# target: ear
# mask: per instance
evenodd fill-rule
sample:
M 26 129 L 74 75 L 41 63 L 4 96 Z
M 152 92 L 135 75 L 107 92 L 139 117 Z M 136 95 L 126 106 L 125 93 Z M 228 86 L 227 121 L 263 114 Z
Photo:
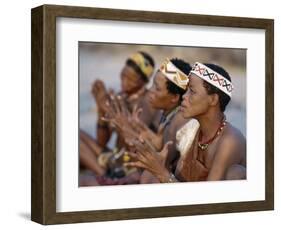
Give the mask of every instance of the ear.
M 214 94 L 209 95 L 209 102 L 211 106 L 217 106 L 215 105 L 219 104 L 219 98 L 218 94 L 214 93 Z
M 179 102 L 180 96 L 179 94 L 172 94 L 171 101 L 171 102 L 176 104 L 177 103 Z

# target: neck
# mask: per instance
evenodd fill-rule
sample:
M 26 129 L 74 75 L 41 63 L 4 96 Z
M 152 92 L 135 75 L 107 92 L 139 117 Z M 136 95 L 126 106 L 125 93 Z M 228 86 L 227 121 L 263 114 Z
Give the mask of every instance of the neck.
M 202 137 L 202 142 L 203 142 L 213 137 L 216 133 L 218 129 L 222 122 L 224 116 L 223 112 L 219 111 L 210 111 L 206 114 L 202 115 L 196 119 L 199 121 L 200 125 L 200 130 Z
M 169 108 L 163 109 L 163 114 L 166 116 L 175 109 L 178 105 L 179 104 L 177 104 L 169 106 Z

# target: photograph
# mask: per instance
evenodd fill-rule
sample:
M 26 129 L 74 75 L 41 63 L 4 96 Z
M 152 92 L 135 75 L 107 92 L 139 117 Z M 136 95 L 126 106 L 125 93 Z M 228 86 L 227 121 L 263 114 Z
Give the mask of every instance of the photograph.
M 136 184 L 144 184 L 231 180 L 243 180 L 247 179 L 246 148 L 246 71 L 247 50 L 235 48 L 220 48 L 176 46 L 86 42 L 80 41 L 78 45 L 79 57 L 79 186 L 129 185 Z

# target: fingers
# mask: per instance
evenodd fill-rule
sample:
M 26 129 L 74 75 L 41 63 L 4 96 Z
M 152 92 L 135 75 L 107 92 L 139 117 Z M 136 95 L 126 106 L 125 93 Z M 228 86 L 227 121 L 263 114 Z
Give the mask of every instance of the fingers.
M 106 101 L 108 101 L 108 95 L 106 91 L 106 89 L 103 82 L 100 80 L 96 80 L 92 85 L 91 93 L 95 99 L 99 113 L 102 115 L 104 115 L 105 114 L 107 109 L 106 105 Z
M 136 104 L 133 108 L 132 113 L 132 118 L 137 121 L 138 119 L 139 121 L 139 117 L 143 110 L 142 108 L 138 108 L 138 107 Z
M 129 112 L 126 104 L 124 98 L 120 95 L 116 98 L 118 98 L 119 106 L 122 113 L 126 116 L 130 115 L 129 114 Z
M 122 106 L 123 106 L 122 102 L 121 102 L 123 98 L 122 97 L 121 95 L 116 95 L 115 98 L 115 102 L 118 108 L 118 112 L 122 112 L 122 108 L 123 110 Z
M 113 110 L 115 113 L 119 113 L 120 111 L 118 104 L 116 100 L 116 96 L 114 94 L 110 94 L 110 100 Z
M 129 156 L 130 157 L 134 160 L 135 160 L 139 159 L 137 158 L 137 154 L 132 152 L 127 151 L 127 153 Z
M 146 151 L 147 151 L 151 153 L 156 153 L 156 150 L 152 143 L 148 140 L 146 139 L 144 139 L 145 147 Z
M 170 147 L 173 143 L 173 141 L 169 141 L 166 143 L 165 144 L 163 148 L 160 153 L 160 154 L 164 161 L 166 161 L 167 156 L 169 151 L 168 152 L 169 145 Z
M 99 94 L 104 94 L 106 91 L 105 86 L 103 82 L 104 81 L 102 81 L 98 79 L 99 80 L 94 81 L 94 83 L 92 85 L 92 93 L 96 94 L 101 93 Z
M 115 96 L 115 94 L 113 90 L 109 90 L 109 93 L 108 91 L 109 98 L 111 98 Z
M 157 131 L 158 135 L 163 135 L 165 128 L 165 124 L 161 123 L 158 129 L 158 133 Z
M 133 141 L 132 140 L 134 139 L 127 137 L 125 137 L 124 140 L 126 144 L 130 147 L 131 147 L 135 146 L 133 145 Z
M 165 144 L 161 152 L 164 151 L 168 151 L 169 146 L 173 144 L 173 141 L 169 141 L 166 143 Z
M 134 146 L 136 149 L 139 155 L 138 154 L 138 159 L 141 161 L 146 163 L 147 162 L 152 161 L 150 160 L 154 158 L 151 156 L 156 154 L 156 153 L 153 146 L 148 142 L 147 141 L 143 144 L 139 141 L 138 140 L 134 140 L 133 142 Z
M 100 119 L 105 122 L 110 122 L 111 120 L 110 119 L 105 117 L 101 117 Z
M 145 145 L 144 147 L 144 143 L 143 145 L 139 140 L 135 139 L 134 141 L 133 139 L 133 144 L 137 150 L 141 153 L 145 152 L 146 150 Z
M 128 155 L 131 159 L 130 163 L 131 162 L 140 162 L 144 165 L 147 165 L 147 161 L 148 162 L 146 158 L 141 154 L 139 152 L 135 153 L 131 152 L 127 152 Z
M 138 161 L 134 162 L 129 162 L 122 164 L 126 167 L 135 167 L 145 169 L 147 169 L 146 165 L 145 165 L 142 163 Z
M 141 127 L 139 123 L 133 120 L 133 122 L 131 119 L 130 124 L 133 130 L 135 130 L 136 133 L 140 133 L 145 131 L 143 127 Z
M 92 95 L 96 98 L 98 94 L 98 85 L 96 81 L 92 84 L 92 87 L 91 91 Z
M 141 133 L 145 132 L 150 131 L 150 130 L 146 124 L 140 120 L 138 119 L 133 118 L 133 119 L 130 120 L 130 123 L 132 127 L 136 132 Z
M 114 94 L 114 90 L 111 88 L 108 89 L 108 94 L 110 95 Z
M 144 131 L 150 131 L 149 127 L 142 121 L 138 119 L 139 120 L 135 120 L 136 126 L 137 126 L 139 130 Z
M 106 101 L 104 105 L 103 106 L 103 107 L 106 117 L 111 118 L 113 118 L 115 115 L 115 113 L 110 102 L 111 101 Z
M 101 117 L 100 119 L 105 122 L 110 123 L 110 125 L 111 125 L 117 129 L 121 129 L 120 128 L 118 125 L 118 124 L 113 118 L 109 117 L 108 118 L 106 117 Z
M 143 110 L 142 108 L 138 108 L 136 112 L 136 118 L 140 119 L 139 118 L 139 117 L 141 114 Z
M 132 114 L 135 114 L 138 108 L 138 105 L 136 103 L 133 107 L 132 112 Z
M 105 86 L 102 80 L 98 79 L 95 81 L 95 84 L 98 90 L 102 91 L 106 91 L 105 88 Z

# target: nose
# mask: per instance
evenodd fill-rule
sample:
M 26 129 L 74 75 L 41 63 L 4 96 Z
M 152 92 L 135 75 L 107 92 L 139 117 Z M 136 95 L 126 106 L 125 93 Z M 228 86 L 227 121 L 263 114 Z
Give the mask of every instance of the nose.
M 189 95 L 189 90 L 187 88 L 187 90 L 183 96 L 183 100 L 187 99 Z
M 149 89 L 149 93 L 152 94 L 155 92 L 155 86 L 153 84 Z
M 149 89 L 151 91 L 155 89 L 155 85 L 153 84 L 152 84 Z

